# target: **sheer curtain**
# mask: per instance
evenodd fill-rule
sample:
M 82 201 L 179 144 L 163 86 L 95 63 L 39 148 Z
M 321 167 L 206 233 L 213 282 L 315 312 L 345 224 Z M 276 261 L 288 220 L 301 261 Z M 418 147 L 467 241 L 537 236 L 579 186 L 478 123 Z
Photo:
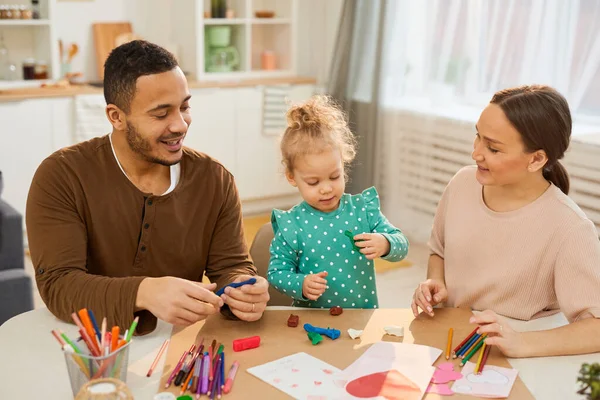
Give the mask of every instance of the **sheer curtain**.
M 393 106 L 410 98 L 428 99 L 434 103 L 458 103 L 483 107 L 497 89 L 529 83 L 542 83 L 552 85 L 567 97 L 573 112 L 579 118 L 600 120 L 600 0 L 424 0 L 416 2 L 401 0 L 388 2 L 386 24 L 389 28 L 384 38 L 382 74 L 383 91 L 381 101 L 388 106 Z
M 385 215 L 418 242 L 427 240 L 436 206 L 447 183 L 458 169 L 473 162 L 471 158 L 474 124 L 496 90 L 517 85 L 537 83 L 553 85 L 568 98 L 578 128 L 572 133 L 597 137 L 600 144 L 600 0 L 345 0 L 346 20 L 340 26 L 337 53 L 333 59 L 340 61 L 332 72 L 331 82 L 336 83 L 334 93 L 346 103 L 361 145 L 353 176 L 356 190 L 374 184 L 379 188 Z M 594 205 L 600 197 L 600 181 L 596 185 L 590 178 L 600 167 L 599 157 L 591 156 L 588 148 L 576 149 L 565 158 L 566 164 L 577 160 L 572 178 L 572 196 L 590 216 L 597 215 L 597 223 L 600 228 L 600 208 Z M 590 161 L 590 168 L 581 166 L 584 159 Z

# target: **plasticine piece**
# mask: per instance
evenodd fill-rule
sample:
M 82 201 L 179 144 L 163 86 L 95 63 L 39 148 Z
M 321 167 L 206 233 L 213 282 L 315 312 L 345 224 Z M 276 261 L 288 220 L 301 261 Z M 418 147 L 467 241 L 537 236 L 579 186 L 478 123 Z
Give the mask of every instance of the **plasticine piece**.
M 350 239 L 352 245 L 354 250 L 356 251 L 360 251 L 362 249 L 356 245 L 352 231 L 346 230 L 344 234 Z
M 288 318 L 287 325 L 289 327 L 297 327 L 299 323 L 299 317 L 298 315 L 290 314 L 290 317 Z
M 330 314 L 334 316 L 341 315 L 343 312 L 343 308 L 339 306 L 335 306 L 330 308 Z
M 222 296 L 220 295 L 224 294 L 225 288 L 230 287 L 237 288 L 246 285 L 252 285 L 256 283 L 256 278 L 251 278 L 247 280 L 242 282 L 232 283 L 226 285 L 220 289 L 215 293 L 218 296 Z
M 386 334 L 393 336 L 403 337 L 404 335 L 404 328 L 401 326 L 388 326 L 384 327 Z
M 304 324 L 304 329 L 308 332 L 313 332 L 317 333 L 322 334 L 334 340 L 340 337 L 341 333 L 339 330 L 331 328 L 325 328 L 315 327 L 310 324 L 306 323 L 308 324 Z
M 311 341 L 313 345 L 316 345 L 320 343 L 323 339 L 322 335 L 318 333 L 314 332 L 308 332 L 308 337 Z
M 359 338 L 362 335 L 363 331 L 364 330 L 358 330 L 350 328 L 349 327 L 348 332 L 349 336 L 353 339 Z
M 233 350 L 236 352 L 259 347 L 260 343 L 260 336 L 254 336 L 252 337 L 244 338 L 240 339 L 237 339 L 233 341 Z

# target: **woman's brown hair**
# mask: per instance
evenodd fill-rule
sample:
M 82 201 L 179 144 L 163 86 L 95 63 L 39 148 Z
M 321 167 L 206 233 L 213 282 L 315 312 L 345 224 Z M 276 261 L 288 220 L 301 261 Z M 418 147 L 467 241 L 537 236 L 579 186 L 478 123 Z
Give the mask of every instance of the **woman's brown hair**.
M 570 184 L 568 173 L 559 161 L 563 156 L 569 145 L 572 127 L 572 119 L 567 101 L 559 92 L 549 86 L 541 85 L 527 85 L 503 90 L 495 93 L 490 103 L 499 105 L 510 122 L 520 134 L 527 152 L 533 152 L 543 149 L 549 159 L 543 170 L 543 176 L 568 195 Z

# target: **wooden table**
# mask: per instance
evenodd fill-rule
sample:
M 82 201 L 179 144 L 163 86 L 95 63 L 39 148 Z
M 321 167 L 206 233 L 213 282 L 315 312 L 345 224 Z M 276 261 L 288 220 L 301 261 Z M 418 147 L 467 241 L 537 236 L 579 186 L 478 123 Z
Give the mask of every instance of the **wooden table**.
M 307 343 L 301 327 L 293 329 L 285 326 L 290 311 L 302 315 L 302 322 L 336 321 L 335 326 L 342 330 L 349 326 L 345 321 L 352 313 L 348 310 L 335 320 L 331 320 L 326 311 L 315 310 L 303 311 L 286 307 L 269 307 L 262 322 L 248 324 L 241 322 L 220 321 L 220 316 L 209 319 L 202 333 L 206 335 L 216 333 L 229 347 L 227 365 L 237 357 L 242 363 L 233 393 L 223 399 L 243 396 L 239 392 L 240 382 L 248 381 L 265 392 L 280 398 L 284 395 L 246 373 L 246 368 L 301 350 L 308 352 L 339 368 L 344 368 L 362 352 L 365 348 L 352 349 L 368 342 L 369 335 L 379 336 L 381 332 L 372 331 L 370 319 L 379 319 L 379 312 L 375 315 L 370 311 L 359 318 L 354 329 L 369 325 L 369 329 L 362 342 L 356 341 L 350 343 L 343 337 L 334 342 L 324 343 L 314 347 Z M 77 337 L 77 326 L 58 320 L 44 307 L 16 316 L 0 326 L 0 399 L 38 398 L 43 394 L 44 400 L 65 400 L 73 397 L 65 364 L 64 356 L 50 330 L 59 329 L 71 337 Z M 510 364 L 519 371 L 519 376 L 536 399 L 583 400 L 576 392 L 578 387 L 576 380 L 582 363 L 600 362 L 600 353 L 573 356 L 509 359 Z M 157 329 L 149 335 L 134 338 L 130 347 L 127 384 L 136 399 L 151 399 L 159 390 L 159 383 L 166 359 L 162 356 L 151 378 L 145 376 L 162 343 L 171 336 L 174 327 L 160 320 Z M 454 310 L 445 311 L 437 310 L 435 318 L 421 317 L 414 324 L 410 310 L 381 310 L 392 315 L 384 324 L 400 324 L 406 320 L 404 341 L 431 344 L 436 340 L 445 345 L 447 330 L 451 322 L 446 320 Z M 562 314 L 529 321 L 509 320 L 510 325 L 518 331 L 527 331 L 551 329 L 568 323 Z M 241 353 L 231 353 L 231 339 L 265 331 L 269 322 L 277 327 L 277 332 L 258 333 L 263 336 L 262 348 Z M 457 330 L 455 341 L 470 330 L 458 325 L 452 326 Z M 460 323 L 466 324 L 468 314 L 453 316 Z M 495 354 L 491 362 L 497 365 L 508 365 Z M 518 398 L 515 391 L 522 383 L 518 380 L 511 398 Z M 200 329 L 199 325 L 189 330 L 192 336 Z M 336 354 L 332 349 L 338 349 L 341 344 L 342 354 Z M 167 363 L 169 371 L 173 364 L 172 357 Z M 264 350 L 272 347 L 274 352 L 267 354 Z M 170 350 L 180 355 L 179 350 L 174 350 L 177 343 Z M 179 330 L 175 330 L 176 336 L 183 333 Z M 384 340 L 396 340 L 385 336 Z M 431 395 L 426 399 L 438 398 Z
M 286 399 L 290 397 L 245 371 L 249 368 L 259 365 L 299 352 L 304 352 L 314 356 L 340 369 L 344 369 L 360 356 L 371 344 L 384 340 L 427 345 L 444 350 L 446 346 L 448 329 L 454 327 L 454 347 L 473 330 L 473 325 L 469 324 L 470 311 L 458 309 L 437 309 L 435 319 L 422 314 L 416 320 L 409 309 L 379 309 L 377 310 L 345 310 L 342 315 L 333 317 L 326 310 L 297 310 L 292 312 L 300 316 L 300 325 L 296 328 L 291 328 L 286 325 L 290 310 L 267 311 L 262 319 L 255 323 L 242 323 L 221 318 L 213 318 L 181 330 L 174 331 L 163 371 L 159 390 L 164 391 L 166 381 L 183 352 L 189 349 L 192 343 L 204 338 L 205 347 L 214 339 L 225 345 L 227 369 L 235 358 L 241 363 L 232 392 L 224 398 L 233 400 L 253 398 Z M 304 322 L 317 326 L 337 328 L 342 332 L 341 338 L 333 341 L 325 337 L 320 344 L 313 346 L 308 339 L 303 327 Z M 232 349 L 232 340 L 256 335 L 261 337 L 260 348 L 234 353 Z M 518 377 L 511 391 L 510 399 L 525 400 L 534 398 Z M 511 368 L 510 364 L 498 350 L 493 347 L 487 364 Z M 390 325 L 404 326 L 404 337 L 400 338 L 384 335 L 383 327 Z M 352 340 L 347 333 L 347 328 L 364 329 L 361 339 Z M 454 394 L 453 399 L 473 399 L 472 396 Z M 434 394 L 426 394 L 425 399 L 441 399 L 444 397 Z M 179 395 L 180 388 L 171 386 L 167 391 Z M 447 362 L 443 354 L 435 364 Z M 459 365 L 459 359 L 454 360 L 458 372 L 462 369 Z

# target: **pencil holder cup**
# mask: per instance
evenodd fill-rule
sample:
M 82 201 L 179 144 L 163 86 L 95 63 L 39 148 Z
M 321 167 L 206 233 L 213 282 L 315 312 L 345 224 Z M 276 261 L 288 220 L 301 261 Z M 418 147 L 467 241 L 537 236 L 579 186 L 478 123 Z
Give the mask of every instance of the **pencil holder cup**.
M 127 374 L 130 342 L 127 343 L 107 356 L 95 357 L 89 354 L 80 354 L 69 351 L 64 351 L 65 360 L 72 390 L 74 396 L 76 396 L 84 385 L 93 380 L 103 378 L 113 378 L 126 383 Z

